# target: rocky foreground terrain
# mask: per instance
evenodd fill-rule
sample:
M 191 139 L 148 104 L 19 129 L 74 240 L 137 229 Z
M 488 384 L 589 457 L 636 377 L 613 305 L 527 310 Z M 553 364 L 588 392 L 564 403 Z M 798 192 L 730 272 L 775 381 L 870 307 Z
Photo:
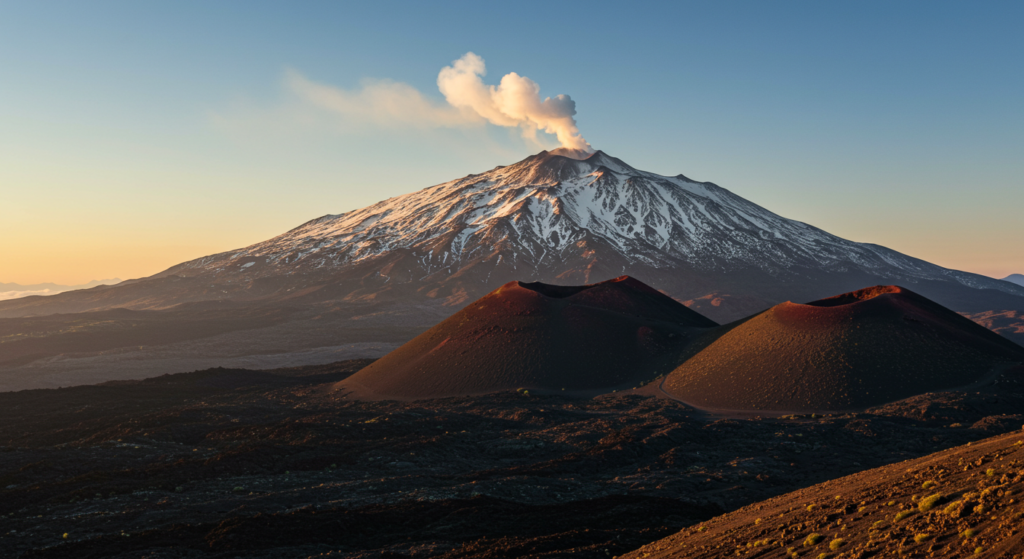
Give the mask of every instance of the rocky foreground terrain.
M 1015 432 L 908 461 L 834 480 L 762 502 L 700 524 L 629 554 L 629 558 L 754 556 L 759 557 L 851 557 L 1024 557 L 1024 433 Z
M 445 557 L 606 557 L 628 553 L 681 531 L 725 525 L 713 518 L 819 483 L 1018 430 L 1024 422 L 1021 378 L 1001 378 L 989 391 L 928 394 L 858 413 L 731 417 L 710 416 L 676 401 L 627 391 L 591 400 L 513 390 L 491 395 L 410 402 L 352 401 L 329 388 L 368 363 L 351 361 L 324 366 L 264 371 L 218 369 L 100 385 L 0 394 L 0 557 Z M 834 539 L 850 516 L 883 509 L 887 518 L 936 492 L 963 502 L 963 491 L 977 492 L 979 504 L 1014 498 L 968 484 L 1015 475 L 998 445 L 971 459 L 971 479 L 952 481 L 952 465 L 902 483 L 899 489 L 867 499 L 831 489 L 799 504 L 820 506 L 820 516 L 793 519 L 784 548 L 774 532 L 729 540 L 729 553 L 794 548 L 803 557 L 832 551 L 790 542 L 807 528 Z M 927 530 L 924 512 L 897 526 L 874 527 L 899 543 Z M 857 524 L 857 545 L 873 529 Z M 910 490 L 931 480 L 936 488 Z

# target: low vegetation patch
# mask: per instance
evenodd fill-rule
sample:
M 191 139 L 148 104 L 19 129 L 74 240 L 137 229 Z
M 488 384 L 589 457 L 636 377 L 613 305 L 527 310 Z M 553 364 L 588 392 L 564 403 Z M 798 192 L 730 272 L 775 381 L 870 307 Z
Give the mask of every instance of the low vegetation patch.
M 911 515 L 914 514 L 914 510 L 904 510 L 897 513 L 894 518 L 894 522 L 898 522 Z
M 825 538 L 821 534 L 817 533 L 811 533 L 803 542 L 804 547 L 810 547 L 816 545 L 821 542 Z
M 830 542 L 829 547 L 832 551 L 837 551 L 845 544 L 845 540 L 842 538 L 837 538 Z
M 918 508 L 920 512 L 926 512 L 932 509 L 936 505 L 944 501 L 944 497 L 942 494 L 934 494 L 920 500 L 918 504 Z

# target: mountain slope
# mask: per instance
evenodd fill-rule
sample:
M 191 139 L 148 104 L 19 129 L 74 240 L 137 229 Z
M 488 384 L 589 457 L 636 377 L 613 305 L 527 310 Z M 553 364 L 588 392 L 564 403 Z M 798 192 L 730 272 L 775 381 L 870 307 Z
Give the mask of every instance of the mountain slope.
M 1020 557 L 1024 550 L 1024 534 L 1019 530 L 1024 512 L 1018 500 L 1024 485 L 1024 444 L 1018 431 L 946 450 L 925 457 L 868 470 L 759 502 L 691 527 L 622 556 L 626 559 L 751 557 L 768 558 L 819 557 Z

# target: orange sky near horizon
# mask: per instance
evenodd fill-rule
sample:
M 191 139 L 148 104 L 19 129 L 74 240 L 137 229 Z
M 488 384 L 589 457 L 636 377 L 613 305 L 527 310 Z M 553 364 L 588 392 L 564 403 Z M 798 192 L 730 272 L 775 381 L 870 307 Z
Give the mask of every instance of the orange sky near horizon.
M 124 280 L 150 276 L 182 262 L 260 242 L 301 224 L 305 219 L 286 220 L 279 217 L 258 227 L 234 215 L 232 226 L 227 228 L 223 218 L 203 225 L 192 221 L 189 233 L 178 238 L 171 234 L 154 231 L 133 235 L 130 227 L 114 229 L 97 228 L 64 238 L 49 238 L 40 231 L 19 231 L 20 242 L 0 244 L 0 282 L 21 284 L 54 283 L 65 285 L 79 285 L 94 280 L 117 278 Z M 888 241 L 876 237 L 868 240 L 945 267 L 981 274 L 999 279 L 1014 273 L 1024 273 L 1024 250 L 1018 247 L 1013 253 L 1001 249 L 1003 245 L 953 234 L 948 237 L 900 238 L 899 231 L 890 231 L 891 237 Z M 828 224 L 804 219 L 810 223 L 838 235 L 835 227 L 830 229 Z M 311 220 L 322 214 L 306 216 Z

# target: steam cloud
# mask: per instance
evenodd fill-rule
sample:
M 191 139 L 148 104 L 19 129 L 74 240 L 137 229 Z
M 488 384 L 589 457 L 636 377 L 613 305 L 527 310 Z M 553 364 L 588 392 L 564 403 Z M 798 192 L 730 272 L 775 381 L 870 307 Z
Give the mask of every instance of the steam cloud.
M 440 90 L 450 105 L 465 110 L 471 110 L 491 123 L 500 126 L 522 128 L 525 137 L 535 141 L 538 129 L 555 135 L 563 147 L 576 150 L 592 151 L 590 144 L 580 135 L 575 119 L 575 103 L 567 94 L 541 100 L 539 94 L 540 86 L 532 80 L 513 72 L 504 76 L 497 87 L 483 84 L 482 77 L 486 74 L 485 61 L 479 56 L 470 52 L 440 71 L 437 82 Z
M 295 71 L 289 71 L 286 76 L 286 84 L 288 88 L 306 102 L 342 116 L 349 122 L 365 122 L 384 127 L 412 126 L 418 128 L 448 128 L 463 127 L 478 124 L 480 119 L 474 115 L 468 115 L 453 107 L 435 102 L 408 84 L 383 80 L 363 80 L 361 89 L 353 92 L 314 82 Z
M 349 123 L 363 122 L 385 127 L 409 126 L 419 128 L 459 128 L 477 126 L 487 123 L 505 127 L 518 127 L 527 140 L 539 145 L 538 131 L 543 131 L 555 135 L 562 146 L 587 152 L 594 151 L 580 134 L 575 119 L 575 103 L 567 94 L 541 100 L 539 84 L 530 79 L 512 72 L 505 75 L 497 86 L 484 84 L 482 79 L 486 72 L 484 59 L 470 52 L 440 71 L 436 83 L 448 104 L 432 100 L 410 85 L 386 80 L 364 80 L 359 89 L 351 91 L 315 82 L 294 71 L 288 71 L 285 80 L 287 88 L 307 103 L 341 116 Z

